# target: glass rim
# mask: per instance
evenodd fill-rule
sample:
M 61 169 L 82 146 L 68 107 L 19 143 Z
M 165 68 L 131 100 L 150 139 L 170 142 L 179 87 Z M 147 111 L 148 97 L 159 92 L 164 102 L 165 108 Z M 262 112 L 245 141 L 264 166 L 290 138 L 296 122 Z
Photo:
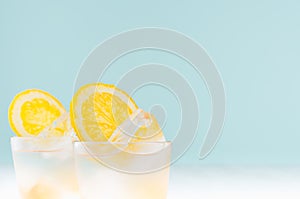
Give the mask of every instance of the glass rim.
M 73 140 L 72 142 L 75 144 L 79 144 L 77 143 L 84 144 L 172 144 L 172 141 L 148 141 L 130 142 L 119 142 L 101 141 L 89 141 Z M 43 139 L 55 140 L 62 139 L 73 139 L 72 137 L 68 136 L 47 137 L 31 136 L 23 137 L 19 136 L 13 136 L 9 138 L 12 142 L 12 140 L 26 140 Z
M 118 142 L 102 141 L 74 141 L 74 144 L 78 144 L 76 143 L 83 144 L 170 144 L 173 142 L 169 141 L 148 141 L 132 142 Z
M 120 147 L 128 145 L 135 146 L 154 146 L 152 147 L 159 146 L 164 148 L 171 147 L 172 147 L 172 142 L 170 141 L 160 141 L 142 142 L 116 142 L 102 141 L 96 142 L 98 141 L 74 141 L 73 144 L 74 148 L 81 147 L 90 148 L 88 147 L 97 146 L 113 146 L 117 147 L 120 146 Z
M 170 141 L 162 141 L 142 142 L 136 142 L 132 143 L 124 142 L 119 142 L 99 141 L 100 142 L 94 141 L 75 141 L 74 143 L 73 141 L 74 148 L 74 152 L 77 153 L 82 150 L 82 146 L 85 150 L 84 154 L 89 153 L 87 154 L 92 154 L 97 156 L 99 155 L 104 157 L 109 156 L 116 154 L 120 152 L 125 152 L 131 154 L 133 154 L 139 156 L 149 156 L 157 154 L 161 151 L 163 151 L 169 148 L 172 148 L 172 142 Z M 149 152 L 145 152 L 133 151 L 135 152 L 124 150 L 120 148 L 116 151 L 110 153 L 104 154 L 106 153 L 100 154 L 102 153 L 98 151 L 94 152 L 94 149 L 90 149 L 90 147 L 99 146 L 101 147 L 101 145 L 105 146 L 124 145 L 131 145 L 131 144 L 136 146 L 143 145 L 147 145 L 150 147 L 154 146 L 153 147 L 157 146 L 161 147 L 161 149 Z M 118 146 L 114 146 L 117 147 L 118 149 Z M 79 150 L 79 151 L 76 150 L 80 149 Z
M 27 140 L 42 139 L 56 140 L 61 139 L 72 139 L 72 137 L 66 136 L 62 136 L 58 137 L 60 136 L 54 137 L 47 137 L 31 136 L 22 137 L 20 136 L 14 136 L 10 137 L 11 142 L 13 140 Z

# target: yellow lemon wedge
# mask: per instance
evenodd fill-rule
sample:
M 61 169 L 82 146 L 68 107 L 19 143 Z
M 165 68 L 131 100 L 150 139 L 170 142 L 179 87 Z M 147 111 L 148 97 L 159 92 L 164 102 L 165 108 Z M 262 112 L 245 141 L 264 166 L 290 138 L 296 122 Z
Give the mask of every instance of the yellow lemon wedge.
M 153 142 L 157 141 L 160 142 L 165 141 L 165 138 L 160 126 L 157 120 L 154 115 L 146 112 L 145 111 L 144 116 L 145 118 L 149 120 L 149 125 L 140 127 L 135 133 L 135 137 L 129 141 L 135 143 L 133 142 L 149 141 Z
M 120 89 L 112 85 L 101 83 L 94 83 L 83 86 L 75 93 L 71 102 L 70 113 L 71 119 L 71 123 L 78 137 L 82 141 L 107 141 L 113 133 L 117 127 L 125 121 L 138 107 L 128 94 Z
M 165 141 L 165 139 L 162 131 L 160 127 L 158 122 L 154 116 L 154 115 L 146 112 L 141 109 L 138 109 L 130 115 L 128 119 L 127 119 L 119 126 L 117 128 L 111 136 L 110 135 L 109 141 L 112 142 L 130 143 L 141 142 L 145 141 L 145 142 L 149 141 L 152 142 Z
M 66 111 L 63 106 L 55 97 L 48 93 L 44 91 L 36 89 L 30 89 L 17 94 L 14 98 L 9 107 L 8 113 L 8 117 L 10 125 L 13 131 L 19 136 L 38 136 L 42 132 L 48 127 L 52 125 L 56 120 L 66 113 Z M 54 131 L 55 136 L 62 136 L 66 130 L 60 124 Z
M 129 144 L 124 150 L 131 153 L 134 152 L 141 153 L 153 151 L 153 149 L 156 150 L 154 146 L 154 149 L 150 144 L 147 148 L 147 144 L 144 143 L 147 142 L 165 142 L 166 140 L 161 128 L 157 120 L 154 115 L 143 111 L 141 112 L 142 117 L 141 118 L 146 121 L 145 124 L 147 125 L 143 125 L 138 128 L 134 135 L 130 140 L 129 138 Z

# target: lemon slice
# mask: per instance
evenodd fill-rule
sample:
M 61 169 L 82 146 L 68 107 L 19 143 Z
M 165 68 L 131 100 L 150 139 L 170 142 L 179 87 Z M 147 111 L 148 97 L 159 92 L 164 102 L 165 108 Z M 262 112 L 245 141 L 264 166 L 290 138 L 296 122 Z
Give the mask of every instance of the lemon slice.
M 77 91 L 73 97 L 71 104 L 70 110 L 71 118 L 71 122 L 78 136 L 81 141 L 107 141 L 113 133 L 117 127 L 125 121 L 138 107 L 128 94 L 112 85 L 101 83 L 92 83 L 94 84 L 89 84 L 82 87 Z
M 13 131 L 19 136 L 36 136 L 40 134 L 47 127 L 48 127 L 63 114 L 66 112 L 62 104 L 54 97 L 48 93 L 44 91 L 35 89 L 31 89 L 22 92 L 16 95 L 10 105 L 8 112 L 8 117 L 10 125 Z M 55 131 L 55 135 L 60 136 L 64 134 L 64 129 L 60 127 Z
M 146 112 L 144 114 L 145 119 L 146 117 L 148 121 L 149 119 L 149 123 L 146 127 L 145 125 L 140 127 L 135 133 L 135 137 L 134 138 L 129 141 L 133 143 L 136 142 L 148 141 L 155 142 L 161 142 L 166 141 L 166 140 L 159 124 L 157 120 L 154 115 Z
M 132 153 L 132 152 L 137 153 L 148 153 L 150 148 L 153 152 L 153 147 L 144 143 L 151 142 L 149 143 L 158 142 L 165 142 L 166 140 L 158 122 L 154 115 L 143 111 L 142 109 L 138 109 L 132 114 L 130 116 L 126 121 L 119 126 L 117 128 L 110 138 L 109 141 L 113 143 L 115 142 L 119 143 L 123 143 L 123 145 L 114 144 L 120 151 L 120 149 L 124 151 Z
M 158 122 L 154 116 L 154 115 L 144 111 L 141 109 L 137 109 L 133 114 L 120 125 L 117 128 L 111 136 L 110 135 L 109 141 L 112 142 L 131 143 L 147 141 L 154 142 L 160 142 L 165 141 L 165 138 Z

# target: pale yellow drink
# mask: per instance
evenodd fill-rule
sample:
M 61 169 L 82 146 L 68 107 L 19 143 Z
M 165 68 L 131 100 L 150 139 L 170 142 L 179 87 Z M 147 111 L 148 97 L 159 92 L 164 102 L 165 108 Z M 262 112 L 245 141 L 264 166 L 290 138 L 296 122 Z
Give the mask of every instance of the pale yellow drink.
M 22 199 L 79 199 L 78 187 L 75 170 L 73 150 L 72 140 L 70 137 L 48 138 L 26 137 L 13 137 L 11 140 L 14 164 L 19 190 Z
M 130 153 L 123 148 L 124 144 L 119 144 L 117 148 L 116 148 L 108 142 L 77 142 L 75 145 L 75 154 L 76 164 L 80 189 L 80 194 L 82 199 L 152 199 L 166 199 L 167 195 L 169 176 L 170 148 L 170 142 L 137 143 L 131 144 L 130 149 L 138 153 L 136 154 Z

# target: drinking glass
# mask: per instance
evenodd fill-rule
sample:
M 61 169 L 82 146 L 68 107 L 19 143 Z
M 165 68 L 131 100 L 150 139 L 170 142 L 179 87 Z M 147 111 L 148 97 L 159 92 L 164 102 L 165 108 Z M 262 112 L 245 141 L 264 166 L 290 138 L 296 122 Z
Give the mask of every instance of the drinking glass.
M 123 143 L 97 142 L 75 142 L 75 159 L 80 191 L 81 199 L 93 199 L 97 198 L 110 199 L 166 199 L 167 197 L 169 174 L 169 168 L 171 152 L 171 146 L 170 142 L 147 142 Z
M 78 186 L 76 178 L 72 138 L 68 137 L 53 137 L 49 138 L 37 137 L 13 137 L 11 140 L 11 145 L 16 176 L 20 194 L 22 199 L 79 199 Z

